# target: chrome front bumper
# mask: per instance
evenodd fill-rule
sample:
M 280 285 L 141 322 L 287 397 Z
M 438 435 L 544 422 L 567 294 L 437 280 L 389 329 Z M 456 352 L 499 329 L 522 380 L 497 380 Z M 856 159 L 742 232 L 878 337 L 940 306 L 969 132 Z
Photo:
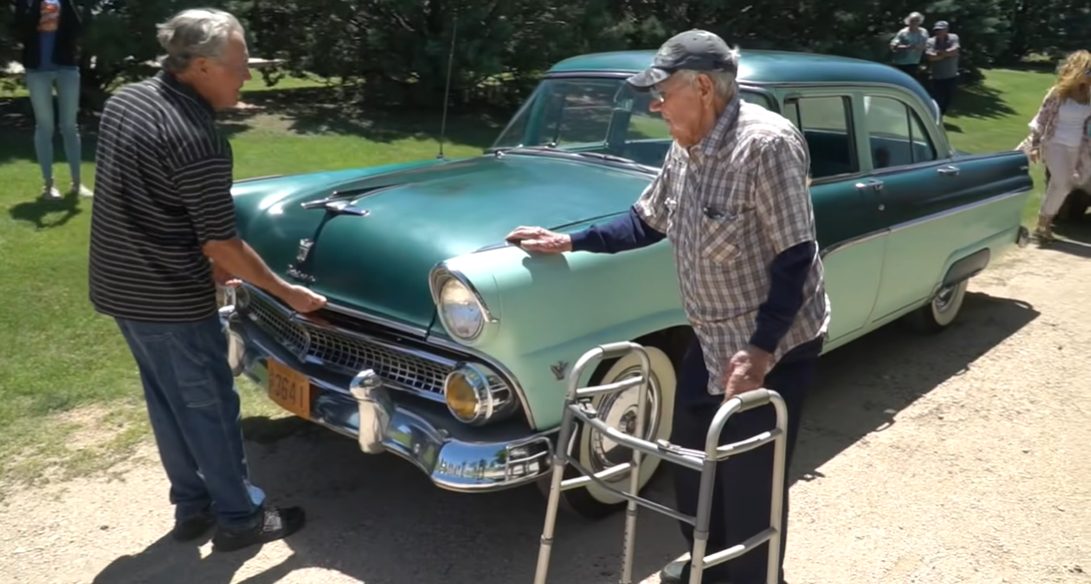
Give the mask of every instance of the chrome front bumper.
M 372 370 L 362 371 L 351 379 L 332 374 L 312 364 L 300 363 L 296 357 L 283 350 L 258 328 L 246 325 L 226 307 L 220 311 L 228 337 L 231 363 L 236 375 L 244 374 L 264 387 L 269 357 L 288 364 L 308 377 L 312 386 L 311 421 L 357 440 L 364 453 L 391 452 L 416 465 L 439 487 L 458 492 L 484 492 L 504 489 L 532 482 L 550 471 L 551 433 L 534 434 L 516 419 L 492 427 L 472 428 L 455 421 L 441 406 L 386 389 Z

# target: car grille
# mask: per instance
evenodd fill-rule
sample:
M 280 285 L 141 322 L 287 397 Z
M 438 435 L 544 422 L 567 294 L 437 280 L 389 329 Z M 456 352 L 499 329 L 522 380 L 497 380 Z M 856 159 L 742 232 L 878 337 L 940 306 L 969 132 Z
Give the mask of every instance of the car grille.
M 243 312 L 250 321 L 254 323 L 284 348 L 304 360 L 315 360 L 350 375 L 366 369 L 372 369 L 393 387 L 422 394 L 433 399 L 442 400 L 445 378 L 454 368 L 454 364 L 432 361 L 363 336 L 352 335 L 293 319 L 270 300 L 258 294 L 251 294 Z

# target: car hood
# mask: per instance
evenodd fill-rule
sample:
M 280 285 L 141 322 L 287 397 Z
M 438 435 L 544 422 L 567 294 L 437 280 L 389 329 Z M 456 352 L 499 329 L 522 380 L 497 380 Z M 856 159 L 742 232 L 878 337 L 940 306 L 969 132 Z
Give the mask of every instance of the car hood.
M 430 327 L 435 313 L 428 286 L 429 271 L 443 260 L 503 243 L 504 236 L 518 225 L 537 225 L 558 229 L 627 210 L 653 176 L 629 167 L 542 155 L 502 155 L 488 155 L 465 160 L 436 162 L 369 176 L 360 176 L 364 171 L 317 174 L 308 177 L 251 182 L 236 186 L 236 197 L 251 197 L 251 205 L 239 205 L 241 233 L 274 270 L 290 281 L 303 282 L 335 303 L 419 328 Z

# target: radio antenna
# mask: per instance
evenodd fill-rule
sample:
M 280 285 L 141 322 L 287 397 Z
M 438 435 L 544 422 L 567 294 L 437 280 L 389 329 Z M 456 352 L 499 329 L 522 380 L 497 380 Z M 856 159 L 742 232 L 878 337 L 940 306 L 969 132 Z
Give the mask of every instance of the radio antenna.
M 451 43 L 449 53 L 446 84 L 441 125 L 441 131 L 439 141 L 439 151 L 436 159 L 444 159 L 444 145 L 447 119 L 449 98 L 453 65 L 453 61 L 457 30 L 457 9 L 452 18 L 452 22 Z

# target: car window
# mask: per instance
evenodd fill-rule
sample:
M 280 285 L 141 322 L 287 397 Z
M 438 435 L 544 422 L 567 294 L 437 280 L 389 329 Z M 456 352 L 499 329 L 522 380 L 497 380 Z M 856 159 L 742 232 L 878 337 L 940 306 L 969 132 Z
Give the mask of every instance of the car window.
M 851 102 L 847 96 L 794 98 L 786 101 L 783 113 L 803 134 L 808 144 L 811 160 L 811 174 L 813 178 L 819 178 L 856 172 L 858 167 L 851 122 Z
M 650 111 L 650 93 L 633 90 L 621 77 L 575 77 L 548 79 L 542 83 L 494 144 L 494 148 L 525 146 L 554 148 L 585 152 L 599 152 L 627 158 L 647 166 L 661 167 L 672 140 L 667 125 L 660 115 Z M 770 103 L 764 94 L 742 88 L 740 95 L 743 100 L 769 109 Z
M 919 117 L 903 102 L 894 98 L 879 96 L 865 96 L 864 101 L 864 117 L 867 126 L 869 143 L 874 168 L 879 169 L 932 161 L 936 159 L 936 150 Z
M 629 123 L 628 140 L 672 140 L 666 124 L 658 113 L 654 113 L 649 110 L 650 100 L 650 95 L 646 93 L 634 93 L 634 102 L 631 109 L 632 115 Z M 740 97 L 743 101 L 769 109 L 769 100 L 765 95 L 743 89 L 740 93 Z
M 628 131 L 623 148 L 618 154 L 645 165 L 657 167 L 661 166 L 672 141 L 668 126 L 659 114 L 649 111 L 650 94 L 642 92 L 634 92 Z M 739 97 L 744 101 L 768 109 L 770 102 L 765 95 L 750 90 L 742 89 Z
M 556 83 L 549 92 L 543 113 L 541 130 L 546 143 L 555 147 L 569 145 L 602 143 L 606 141 L 614 108 L 614 98 L 619 86 L 613 80 L 603 79 L 571 79 Z

